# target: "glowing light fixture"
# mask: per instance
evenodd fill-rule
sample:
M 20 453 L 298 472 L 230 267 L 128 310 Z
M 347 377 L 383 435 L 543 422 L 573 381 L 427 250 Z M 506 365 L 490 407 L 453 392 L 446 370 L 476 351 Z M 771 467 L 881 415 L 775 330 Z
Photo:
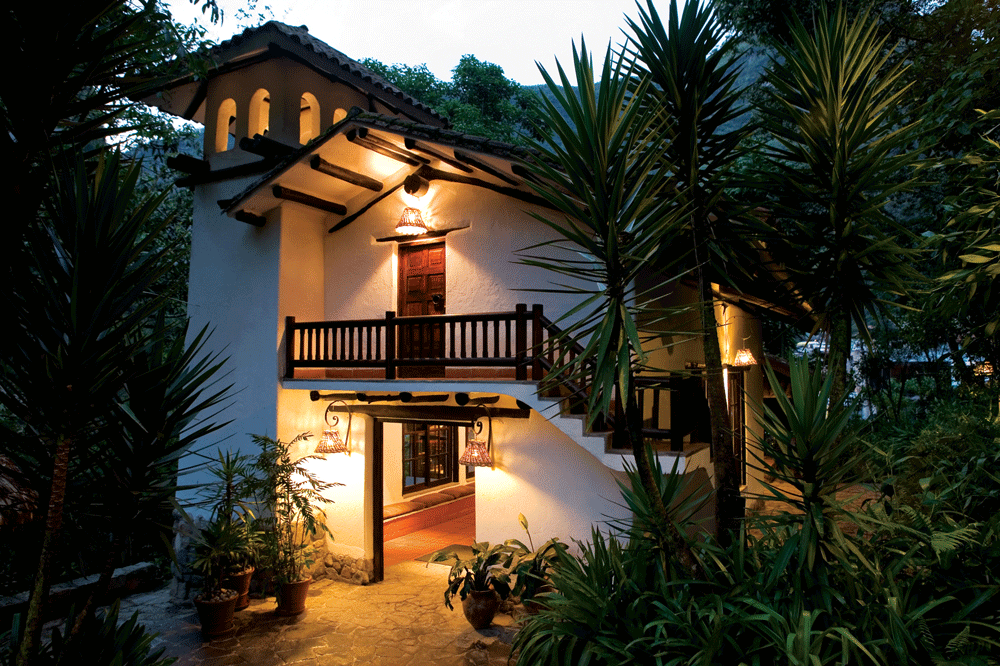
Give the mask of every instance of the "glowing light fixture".
M 351 414 L 348 407 L 348 419 L 346 441 L 341 437 L 337 427 L 339 423 L 339 416 L 333 411 L 334 406 L 339 403 L 347 407 L 346 403 L 341 400 L 334 400 L 327 407 L 324 416 L 326 427 L 315 450 L 315 454 L 340 453 L 346 453 L 350 456 L 350 449 L 349 444 L 351 424 Z
M 743 348 L 738 351 L 732 365 L 735 366 L 748 366 L 758 364 L 752 353 L 749 349 Z
M 489 432 L 486 439 L 481 439 L 483 428 L 483 422 L 481 417 L 475 420 L 472 425 L 475 430 L 475 436 L 471 439 L 467 441 L 465 449 L 462 455 L 459 459 L 460 464 L 478 467 L 495 467 L 491 454 L 492 428 L 492 421 L 488 410 L 484 406 L 489 423 Z
M 412 207 L 408 207 L 404 209 L 399 221 L 394 229 L 397 233 L 409 235 L 417 235 L 427 233 L 428 229 L 422 218 L 420 210 Z

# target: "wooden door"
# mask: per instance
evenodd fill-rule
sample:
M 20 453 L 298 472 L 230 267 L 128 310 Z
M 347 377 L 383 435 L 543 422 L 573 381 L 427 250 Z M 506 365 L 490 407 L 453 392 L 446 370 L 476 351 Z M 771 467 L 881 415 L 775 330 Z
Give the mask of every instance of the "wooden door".
M 437 242 L 432 244 L 399 245 L 399 277 L 398 316 L 445 315 L 445 242 Z M 398 334 L 398 358 L 439 358 L 444 356 L 444 326 L 439 324 L 423 324 L 419 325 L 400 326 Z M 398 367 L 397 376 L 403 378 L 426 377 L 445 377 L 445 366 L 404 366 Z

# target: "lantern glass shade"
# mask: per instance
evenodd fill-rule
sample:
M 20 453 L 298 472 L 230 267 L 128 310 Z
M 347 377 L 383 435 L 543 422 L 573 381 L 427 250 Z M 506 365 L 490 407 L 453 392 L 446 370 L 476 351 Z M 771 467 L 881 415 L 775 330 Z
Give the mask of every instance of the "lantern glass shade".
M 315 454 L 340 453 L 344 453 L 348 452 L 347 446 L 337 430 L 330 429 L 325 430 L 315 450 Z
M 411 235 L 417 235 L 427 233 L 428 229 L 423 219 L 419 209 L 407 206 L 404 210 L 395 228 L 396 233 Z
M 493 462 L 489 452 L 487 443 L 483 441 L 472 439 L 467 442 L 465 449 L 459 460 L 461 464 L 478 467 L 493 467 Z
M 746 348 L 743 348 L 738 351 L 732 365 L 735 366 L 748 366 L 757 364 L 757 362 L 750 350 Z

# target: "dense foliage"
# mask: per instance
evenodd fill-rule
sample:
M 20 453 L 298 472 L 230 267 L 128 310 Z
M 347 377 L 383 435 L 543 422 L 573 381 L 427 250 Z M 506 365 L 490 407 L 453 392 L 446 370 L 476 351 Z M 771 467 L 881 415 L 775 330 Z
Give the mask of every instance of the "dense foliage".
M 467 53 L 453 70 L 451 82 L 440 81 L 425 65 L 413 66 L 399 64 L 387 65 L 371 58 L 364 59 L 362 63 L 404 91 L 449 119 L 453 129 L 465 133 L 520 144 L 525 136 L 540 138 L 544 133 L 538 112 L 539 100 L 535 92 L 504 76 L 503 69 L 498 65 L 480 60 Z
M 786 399 L 776 378 L 771 376 L 780 408 L 762 415 L 765 432 L 758 468 L 775 479 L 766 484 L 771 502 L 781 505 L 777 513 L 749 520 L 740 538 L 727 548 L 700 541 L 693 544 L 708 575 L 694 580 L 673 565 L 672 555 L 659 549 L 656 526 L 642 517 L 651 513 L 650 500 L 633 474 L 625 493 L 636 510 L 636 520 L 620 538 L 595 531 L 579 557 L 562 556 L 550 576 L 557 592 L 542 596 L 543 611 L 527 619 L 516 640 L 520 664 L 969 664 L 993 664 L 1000 649 L 1000 586 L 995 573 L 1000 562 L 1000 540 L 994 523 L 977 521 L 985 516 L 963 500 L 985 481 L 995 495 L 1000 478 L 957 474 L 926 479 L 910 495 L 900 488 L 852 511 L 837 491 L 864 480 L 869 448 L 852 446 L 851 406 L 831 402 L 832 380 L 803 359 L 791 358 L 791 397 Z M 663 502 L 674 507 L 672 519 L 683 523 L 692 514 L 678 484 L 662 484 Z M 950 456 L 951 463 L 982 465 L 979 452 Z M 988 465 L 996 472 L 996 454 Z

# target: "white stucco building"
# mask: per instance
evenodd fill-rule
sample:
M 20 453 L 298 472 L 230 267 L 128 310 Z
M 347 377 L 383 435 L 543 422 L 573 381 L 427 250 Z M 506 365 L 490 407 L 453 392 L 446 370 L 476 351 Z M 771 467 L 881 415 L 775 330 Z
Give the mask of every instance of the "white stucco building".
M 516 517 L 523 511 L 537 541 L 588 537 L 592 525 L 623 515 L 616 482 L 631 452 L 614 449 L 608 432 L 584 432 L 584 415 L 569 413 L 571 385 L 558 396 L 539 396 L 538 381 L 550 361 L 542 351 L 557 318 L 574 304 L 563 294 L 521 292 L 552 281 L 545 271 L 516 263 L 515 252 L 549 238 L 551 233 L 529 213 L 547 211 L 529 187 L 515 147 L 450 131 L 446 120 L 302 29 L 272 22 L 235 37 L 214 49 L 215 66 L 199 81 L 193 77 L 168 82 L 149 104 L 205 125 L 204 159 L 177 162 L 190 173 L 180 183 L 195 190 L 189 309 L 194 331 L 206 323 L 214 330 L 209 344 L 229 357 L 237 397 L 223 418 L 232 420 L 221 446 L 250 448 L 250 432 L 289 440 L 305 430 L 316 434 L 299 453 L 314 452 L 329 404 L 350 450 L 311 463 L 325 479 L 341 482 L 326 510 L 334 538 L 327 546 L 332 554 L 371 561 L 375 581 L 381 579 L 384 535 L 398 519 L 392 513 L 418 514 L 432 499 L 439 514 L 455 504 L 474 508 L 477 540 L 497 541 L 523 536 Z M 675 391 L 643 391 L 644 415 L 665 467 L 710 476 L 706 407 L 700 379 L 677 380 Z M 732 365 L 740 348 L 761 359 L 759 324 L 734 296 L 716 304 L 724 361 Z M 743 400 L 762 398 L 759 366 L 728 369 L 739 448 L 754 425 Z M 700 341 L 679 339 L 653 355 L 662 377 L 703 363 Z M 468 468 L 458 460 L 477 420 L 492 446 L 493 467 Z M 419 209 L 426 233 L 404 234 L 396 228 L 406 209 Z M 695 291 L 680 284 L 665 291 L 664 299 L 690 303 Z M 181 483 L 202 481 L 196 474 Z

